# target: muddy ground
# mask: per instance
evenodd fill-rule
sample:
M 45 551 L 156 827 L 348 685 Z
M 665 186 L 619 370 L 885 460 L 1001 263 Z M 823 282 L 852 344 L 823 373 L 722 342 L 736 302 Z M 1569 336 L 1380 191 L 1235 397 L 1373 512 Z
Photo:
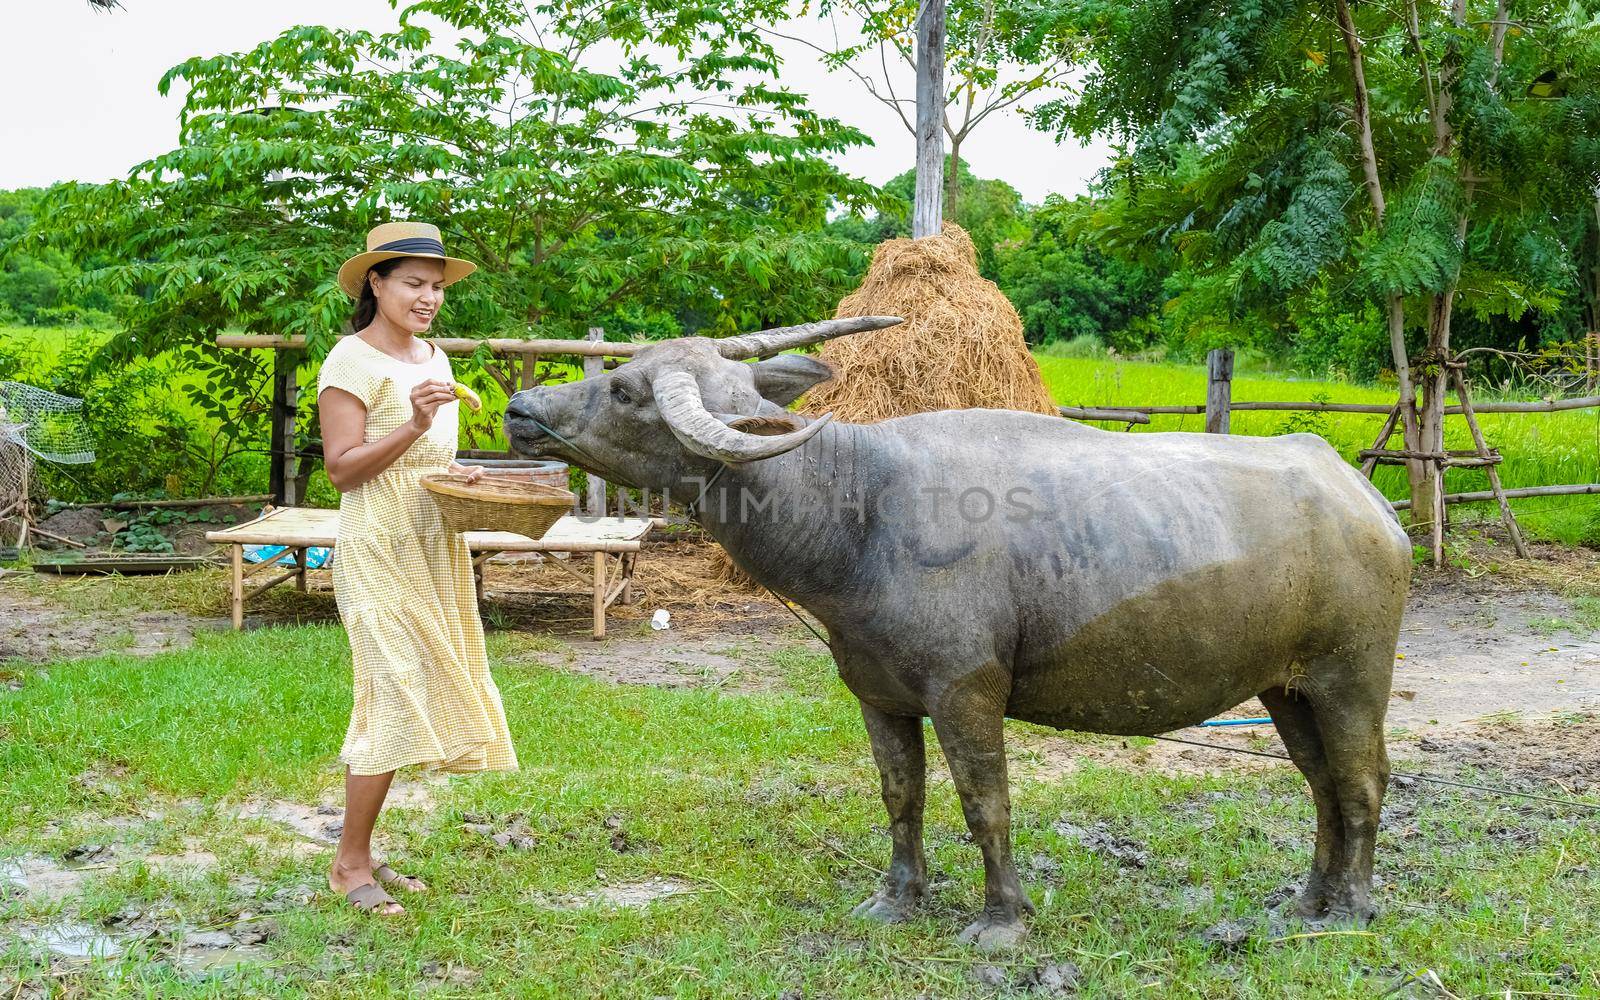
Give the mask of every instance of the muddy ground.
M 1568 796 L 1600 789 L 1600 639 L 1586 626 L 1582 595 L 1600 575 L 1600 555 L 1562 551 L 1518 572 L 1421 571 L 1414 583 L 1403 627 L 1388 725 L 1397 773 L 1384 823 L 1404 825 L 1415 797 L 1440 791 L 1412 774 L 1485 781 L 1534 794 Z M 65 853 L 0 856 L 0 901 L 31 903 L 58 915 L 9 925 L 5 931 L 32 950 L 50 953 L 52 977 L 136 948 L 160 956 L 189 976 L 268 962 L 277 913 L 304 905 L 321 887 L 314 876 L 340 833 L 343 815 L 333 792 L 312 804 L 271 798 L 224 804 L 181 801 L 149 802 L 140 813 L 51 822 L 52 839 L 73 844 Z M 809 696 L 815 687 L 837 683 L 805 655 L 821 647 L 791 612 L 771 597 L 719 584 L 712 551 L 690 541 L 652 544 L 640 560 L 637 604 L 614 608 L 607 640 L 589 639 L 588 598 L 540 597 L 561 575 L 528 559 L 491 566 L 483 609 L 502 659 L 584 674 L 612 683 L 720 689 L 733 695 L 788 689 Z M 5 659 L 44 661 L 108 651 L 142 656 L 184 646 L 203 630 L 228 628 L 223 574 L 178 581 L 135 581 L 0 574 L 0 694 L 18 679 Z M 1014 778 L 1046 781 L 1091 765 L 1198 775 L 1289 766 L 1277 758 L 1219 752 L 1218 747 L 1281 755 L 1271 726 L 1194 729 L 1173 735 L 1205 746 L 1137 739 L 1065 737 L 1018 725 L 1008 740 Z M 168 875 L 222 880 L 250 906 L 219 924 L 188 923 L 173 913 L 132 908 L 91 921 L 70 905 L 98 876 L 136 874 L 141 867 Z M 282 588 L 248 616 L 247 628 L 336 617 L 326 571 L 314 573 L 309 595 Z M 538 905 L 561 909 L 597 905 L 635 907 L 702 888 L 665 878 L 607 885 L 586 894 L 537 898 Z M 291 859 L 312 874 L 268 892 L 254 875 L 222 859 L 239 857 L 241 846 L 163 834 L 169 826 L 226 830 L 252 855 Z M 462 815 L 463 830 L 511 851 L 532 849 L 538 839 L 518 818 Z M 446 778 L 401 776 L 389 797 L 396 812 L 433 813 Z M 89 802 L 118 795 L 117 767 L 74 777 Z M 1099 825 L 1069 828 L 1090 850 L 1134 850 Z M 471 969 L 440 966 L 431 973 L 433 986 L 461 986 L 471 981 Z M 605 820 L 615 850 L 628 849 L 624 818 Z M 662 607 L 671 613 L 672 628 L 652 630 L 648 619 Z M 1239 719 L 1265 714 L 1251 701 L 1226 714 Z M 139 610 L 122 610 L 121 595 L 129 585 Z
M 1393 750 L 1401 757 L 1426 756 L 1440 747 L 1455 747 L 1468 757 L 1481 756 L 1479 743 L 1515 756 L 1520 769 L 1542 755 L 1577 768 L 1578 780 L 1600 781 L 1600 755 L 1590 723 L 1600 711 L 1600 633 L 1583 624 L 1580 593 L 1600 593 L 1600 552 L 1537 548 L 1535 560 L 1517 567 L 1418 570 L 1404 619 L 1388 719 Z M 540 642 L 510 642 L 510 657 L 623 684 L 715 688 L 737 693 L 830 683 L 809 674 L 791 675 L 774 650 L 820 651 L 821 646 L 792 612 L 765 592 L 740 589 L 721 582 L 712 548 L 691 539 L 671 538 L 647 544 L 636 578 L 637 603 L 612 607 L 606 640 L 589 638 L 588 597 L 539 597 L 530 592 L 572 586 L 570 578 L 528 557 L 490 563 L 483 611 L 490 630 Z M 112 614 L 81 611 L 92 588 L 130 585 L 91 578 L 0 576 L 0 677 L 5 659 L 46 660 L 110 650 L 142 655 L 183 646 L 200 630 L 227 628 L 224 575 L 212 570 L 212 578 L 189 582 L 182 590 L 214 613 L 161 608 Z M 1048 774 L 1097 757 L 1188 772 L 1278 764 L 1194 747 L 1112 739 L 1088 747 L 1030 731 L 1020 735 L 1019 771 Z M 335 619 L 330 573 L 315 570 L 305 596 L 282 586 L 247 615 L 246 627 Z M 1183 735 L 1219 744 L 1281 752 L 1269 726 L 1192 730 Z M 1226 714 L 1237 719 L 1266 715 L 1253 700 Z M 657 608 L 669 611 L 672 627 L 654 631 L 648 621 Z M 140 583 L 147 590 L 163 586 L 158 580 Z

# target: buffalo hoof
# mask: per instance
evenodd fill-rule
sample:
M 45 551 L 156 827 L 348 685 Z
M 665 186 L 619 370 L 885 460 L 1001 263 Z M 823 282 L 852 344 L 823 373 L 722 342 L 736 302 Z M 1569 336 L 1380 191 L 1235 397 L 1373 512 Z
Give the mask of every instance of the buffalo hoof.
M 1327 913 L 1328 903 L 1325 894 L 1302 891 L 1291 897 L 1284 905 L 1282 909 L 1287 915 L 1309 921 L 1318 920 Z
M 1377 909 L 1369 903 L 1349 906 L 1337 905 L 1329 907 L 1326 912 L 1306 920 L 1307 925 L 1319 930 L 1348 930 L 1365 928 L 1375 920 L 1378 914 Z
M 851 913 L 853 917 L 889 924 L 902 922 L 910 918 L 920 901 L 920 894 L 910 892 L 892 893 L 887 890 L 879 890 L 866 900 L 856 906 Z
M 1028 933 L 1027 925 L 1019 918 L 1000 919 L 986 914 L 975 921 L 962 931 L 958 937 L 960 943 L 973 945 L 983 951 L 1000 951 L 1012 949 L 1019 945 Z

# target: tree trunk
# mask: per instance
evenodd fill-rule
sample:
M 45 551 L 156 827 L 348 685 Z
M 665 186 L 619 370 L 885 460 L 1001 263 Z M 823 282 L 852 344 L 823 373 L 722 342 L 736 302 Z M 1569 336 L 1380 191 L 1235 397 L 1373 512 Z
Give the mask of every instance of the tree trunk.
M 944 73 L 945 51 L 945 0 L 925 0 L 917 27 L 916 61 L 917 65 L 916 98 L 917 107 L 915 185 L 911 236 L 919 238 L 942 232 L 943 149 L 942 130 L 945 101 Z
M 944 197 L 942 209 L 943 217 L 956 220 L 959 191 L 961 136 L 952 137 L 947 174 L 945 178 Z
M 1600 335 L 1600 188 L 1596 188 L 1595 213 L 1595 226 L 1589 242 L 1590 251 L 1589 268 L 1590 281 L 1587 289 L 1588 299 L 1587 317 L 1588 321 L 1588 332 L 1592 335 Z
M 1459 264 L 1456 272 L 1429 301 L 1427 333 L 1428 374 L 1421 382 L 1421 409 L 1418 415 L 1419 451 L 1440 453 L 1444 451 L 1444 419 L 1450 375 L 1451 345 L 1453 306 L 1461 271 Z M 1433 157 L 1457 157 L 1451 113 L 1454 103 L 1454 89 L 1460 85 L 1463 69 L 1459 42 L 1452 38 L 1438 71 L 1436 103 L 1432 111 L 1435 142 L 1432 152 Z M 1469 165 L 1461 162 L 1455 165 L 1462 182 L 1463 196 L 1457 220 L 1457 243 L 1465 248 L 1476 186 Z M 1421 463 L 1421 476 L 1412 476 L 1413 511 L 1422 500 L 1443 492 L 1437 481 L 1444 471 L 1434 463 Z M 1494 88 L 1503 54 L 1508 0 L 1499 0 L 1492 38 L 1492 68 L 1488 83 Z M 1466 0 L 1451 0 L 1451 23 L 1457 31 L 1465 29 Z
M 1381 231 L 1386 224 L 1386 205 L 1371 124 L 1370 98 L 1364 72 L 1363 46 L 1354 23 L 1348 0 L 1336 0 L 1336 15 L 1349 60 L 1352 78 L 1352 114 L 1357 128 L 1362 171 L 1377 228 Z M 1391 294 L 1385 298 L 1386 318 L 1398 387 L 1399 421 L 1406 449 L 1413 452 L 1422 450 L 1420 424 L 1405 337 L 1405 315 L 1403 295 Z M 1411 461 L 1406 463 L 1414 511 L 1432 511 L 1431 493 L 1423 491 L 1427 484 L 1425 462 Z

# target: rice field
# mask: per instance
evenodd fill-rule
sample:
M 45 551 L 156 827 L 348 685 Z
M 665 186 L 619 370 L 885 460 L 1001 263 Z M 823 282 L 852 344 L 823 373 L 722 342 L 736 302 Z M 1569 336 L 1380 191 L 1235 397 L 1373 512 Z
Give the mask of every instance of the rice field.
M 1488 442 L 1505 456 L 1499 472 L 1506 487 L 1600 482 L 1600 409 L 1538 414 L 1483 414 L 1478 418 Z M 1036 355 L 1045 382 L 1057 404 L 1080 406 L 1204 404 L 1206 389 L 1204 366 L 1129 361 L 1110 358 L 1065 358 Z M 1310 412 L 1288 413 L 1245 411 L 1232 414 L 1230 433 L 1260 436 L 1305 431 L 1322 436 L 1354 464 L 1358 451 L 1371 447 L 1384 415 Z M 1513 501 L 1513 508 L 1529 538 L 1572 544 L 1600 544 L 1600 496 L 1530 498 Z M 1314 380 L 1235 374 L 1232 398 L 1241 401 L 1310 401 L 1393 404 L 1394 389 Z M 1133 433 L 1203 430 L 1203 416 L 1156 416 L 1149 425 L 1135 427 Z M 1449 493 L 1488 489 L 1487 476 L 1479 470 L 1450 470 L 1445 484 Z M 1378 468 L 1374 482 L 1392 499 L 1407 498 L 1404 470 L 1393 465 Z M 1471 436 L 1462 417 L 1446 417 L 1446 448 L 1472 448 Z M 1452 518 L 1461 523 L 1498 518 L 1492 503 L 1453 506 Z M 1473 401 L 1483 402 L 1495 397 L 1479 393 Z M 1097 424 L 1112 430 L 1119 424 Z

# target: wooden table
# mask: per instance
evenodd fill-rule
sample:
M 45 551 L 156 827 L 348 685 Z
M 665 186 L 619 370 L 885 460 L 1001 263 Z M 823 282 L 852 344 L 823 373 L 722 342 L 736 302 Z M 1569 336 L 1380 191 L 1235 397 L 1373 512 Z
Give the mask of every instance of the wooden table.
M 473 559 L 475 583 L 480 601 L 484 590 L 484 565 L 491 556 L 503 552 L 539 552 L 552 554 L 551 562 L 585 585 L 582 590 L 539 592 L 546 595 L 591 596 L 594 638 L 605 637 L 605 611 L 612 603 L 632 604 L 632 573 L 645 536 L 660 522 L 651 518 L 583 517 L 568 515 L 560 519 L 544 537 L 536 540 L 509 532 L 483 531 L 466 532 L 465 537 Z M 335 547 L 338 527 L 338 510 L 288 507 L 265 510 L 257 519 L 206 534 L 207 541 L 231 547 L 231 599 L 233 627 L 242 628 L 244 603 L 266 590 L 293 577 L 299 590 L 306 591 L 305 551 L 311 547 Z M 285 549 L 266 561 L 246 567 L 242 548 L 248 544 L 279 545 Z M 275 566 L 292 554 L 296 565 L 245 591 L 246 580 Z M 591 565 L 586 569 L 575 568 L 564 555 L 589 554 Z

